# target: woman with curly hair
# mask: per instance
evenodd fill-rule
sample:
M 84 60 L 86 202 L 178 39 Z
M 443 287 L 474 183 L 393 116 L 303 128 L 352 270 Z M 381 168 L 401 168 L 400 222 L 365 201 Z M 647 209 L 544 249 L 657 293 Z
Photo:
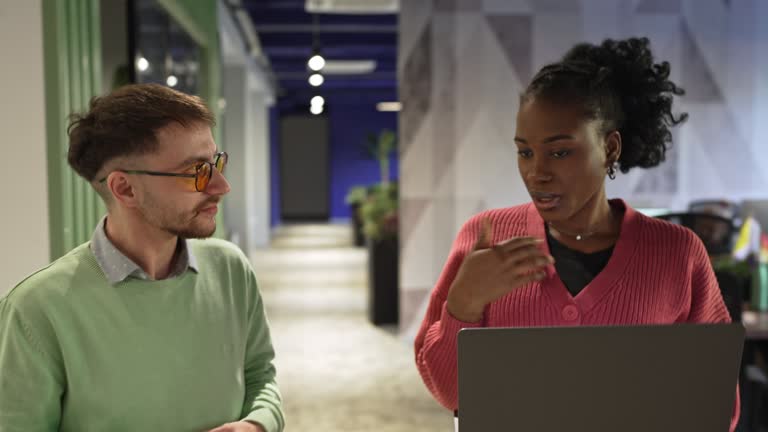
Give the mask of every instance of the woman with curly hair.
M 690 230 L 640 214 L 620 199 L 607 199 L 604 178 L 613 179 L 617 171 L 654 167 L 663 162 L 672 138 L 670 128 L 684 121 L 687 115 L 674 116 L 671 109 L 674 96 L 685 92 L 669 80 L 669 63 L 655 63 L 647 39 L 634 38 L 620 41 L 608 40 L 599 45 L 580 44 L 572 48 L 561 61 L 541 69 L 521 96 L 515 140 L 519 172 L 533 202 L 524 205 L 486 211 L 468 220 L 459 233 L 431 297 L 429 307 L 415 342 L 416 363 L 423 380 L 436 399 L 447 408 L 457 410 L 456 336 L 461 328 L 696 323 L 717 323 L 730 321 L 704 245 Z M 731 429 L 739 418 L 737 398 Z

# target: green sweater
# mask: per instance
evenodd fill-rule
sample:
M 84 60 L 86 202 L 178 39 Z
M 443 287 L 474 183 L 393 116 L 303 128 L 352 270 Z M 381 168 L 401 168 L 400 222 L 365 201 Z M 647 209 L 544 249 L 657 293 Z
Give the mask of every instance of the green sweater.
M 110 286 L 87 242 L 22 282 L 0 300 L 0 432 L 60 431 L 64 432 L 179 431 L 201 432 L 241 418 L 260 423 L 270 432 L 282 431 L 284 423 L 279 392 L 275 382 L 274 353 L 263 305 L 252 268 L 240 249 L 219 239 L 188 241 L 198 261 L 199 274 L 189 270 L 174 278 L 157 281 L 129 279 Z

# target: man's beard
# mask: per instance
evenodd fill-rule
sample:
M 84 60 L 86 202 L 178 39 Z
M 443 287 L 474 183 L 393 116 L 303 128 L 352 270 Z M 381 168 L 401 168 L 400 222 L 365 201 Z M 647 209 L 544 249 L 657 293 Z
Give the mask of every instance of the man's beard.
M 158 205 L 154 199 L 148 199 L 141 211 L 147 221 L 152 225 L 175 236 L 185 239 L 202 239 L 211 237 L 215 233 L 216 227 L 216 222 L 214 217 L 210 217 L 207 222 L 205 217 L 201 217 L 197 211 L 203 208 L 219 201 L 208 201 L 202 204 L 193 212 L 188 212 L 180 213 L 168 208 Z M 186 216 L 191 214 L 191 217 Z
M 211 237 L 215 233 L 216 227 L 215 219 L 211 228 L 209 225 L 205 227 L 201 226 L 195 226 L 189 225 L 185 227 L 161 227 L 166 231 L 183 239 L 203 239 Z

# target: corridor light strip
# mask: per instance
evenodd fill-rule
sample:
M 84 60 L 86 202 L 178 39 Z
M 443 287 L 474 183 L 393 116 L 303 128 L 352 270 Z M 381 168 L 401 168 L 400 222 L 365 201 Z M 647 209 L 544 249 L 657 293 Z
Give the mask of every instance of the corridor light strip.
M 381 102 L 377 104 L 377 110 L 381 112 L 397 112 L 401 110 L 401 104 L 402 103 L 394 101 L 396 102 Z

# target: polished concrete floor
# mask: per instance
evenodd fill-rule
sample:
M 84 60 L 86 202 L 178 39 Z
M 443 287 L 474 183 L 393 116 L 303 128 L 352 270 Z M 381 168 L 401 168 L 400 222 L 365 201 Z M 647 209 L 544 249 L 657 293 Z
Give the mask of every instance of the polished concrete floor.
M 298 225 L 278 228 L 271 248 L 252 251 L 251 256 L 264 297 L 277 356 L 278 382 L 284 397 L 288 432 L 330 431 L 343 432 L 453 432 L 452 415 L 436 403 L 425 388 L 414 366 L 412 345 L 397 337 L 395 329 L 372 326 L 366 319 L 367 284 L 366 273 L 367 256 L 365 249 L 351 247 L 351 232 L 347 226 L 325 225 Z

